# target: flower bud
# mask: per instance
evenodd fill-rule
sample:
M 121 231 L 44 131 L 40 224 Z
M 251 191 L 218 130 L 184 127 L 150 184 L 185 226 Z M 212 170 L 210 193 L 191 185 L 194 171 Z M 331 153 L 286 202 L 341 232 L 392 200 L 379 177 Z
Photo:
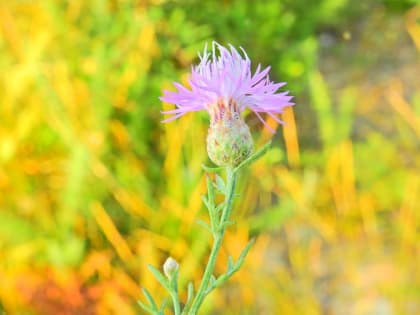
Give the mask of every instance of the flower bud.
M 253 150 L 253 140 L 249 128 L 240 116 L 240 112 L 237 104 L 232 98 L 228 101 L 221 99 L 219 99 L 217 103 L 210 106 L 209 111 L 211 118 L 210 127 L 208 131 L 207 142 L 207 149 L 209 157 L 217 166 L 236 166 L 249 157 Z
M 178 271 L 179 265 L 176 260 L 171 257 L 167 258 L 163 266 L 163 269 L 164 273 L 169 280 L 173 277 L 176 272 Z

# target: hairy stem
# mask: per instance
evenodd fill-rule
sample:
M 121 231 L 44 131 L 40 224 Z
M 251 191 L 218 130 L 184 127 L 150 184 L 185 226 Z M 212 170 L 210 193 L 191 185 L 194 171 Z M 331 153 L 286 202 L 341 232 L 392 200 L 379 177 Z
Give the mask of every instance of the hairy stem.
M 232 208 L 237 178 L 237 172 L 231 168 L 227 168 L 227 177 L 225 201 L 226 201 L 219 223 L 216 228 L 213 232 L 214 236 L 214 240 L 210 255 L 204 273 L 203 277 L 196 295 L 193 301 L 189 315 L 196 315 L 206 295 L 207 288 L 208 288 L 210 279 L 213 273 L 213 272 L 217 257 L 221 247 L 224 235 Z

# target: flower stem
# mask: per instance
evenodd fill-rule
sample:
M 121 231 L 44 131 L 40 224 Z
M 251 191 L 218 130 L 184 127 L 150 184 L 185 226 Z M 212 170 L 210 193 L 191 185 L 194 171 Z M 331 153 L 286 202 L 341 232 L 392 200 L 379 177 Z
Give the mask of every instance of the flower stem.
M 179 299 L 178 295 L 177 288 L 175 288 L 174 292 L 171 293 L 171 297 L 173 302 L 174 311 L 174 315 L 180 315 L 181 312 L 180 307 Z
M 219 222 L 215 230 L 213 231 L 214 241 L 203 277 L 196 295 L 194 299 L 190 310 L 188 315 L 196 315 L 204 299 L 207 294 L 207 290 L 211 276 L 212 276 L 218 254 L 220 250 L 222 243 L 223 238 L 232 207 L 236 184 L 237 178 L 237 171 L 233 169 L 228 167 L 226 168 L 227 176 L 226 191 L 225 198 L 226 202 Z

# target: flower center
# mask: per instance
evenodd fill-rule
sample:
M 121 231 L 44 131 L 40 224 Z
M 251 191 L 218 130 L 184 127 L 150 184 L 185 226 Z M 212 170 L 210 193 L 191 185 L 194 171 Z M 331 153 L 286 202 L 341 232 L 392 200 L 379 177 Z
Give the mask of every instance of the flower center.
M 211 104 L 208 109 L 210 115 L 211 121 L 211 126 L 221 122 L 222 121 L 226 123 L 231 123 L 236 120 L 240 120 L 240 114 L 238 105 L 236 101 L 231 98 L 226 101 L 225 99 L 219 98 L 216 103 Z

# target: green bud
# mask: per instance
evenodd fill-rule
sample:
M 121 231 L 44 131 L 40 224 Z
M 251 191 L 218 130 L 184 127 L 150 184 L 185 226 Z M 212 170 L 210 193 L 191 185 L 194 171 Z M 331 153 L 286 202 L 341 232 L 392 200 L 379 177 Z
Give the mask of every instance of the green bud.
M 221 98 L 216 104 L 210 106 L 209 111 L 211 118 L 211 122 L 207 138 L 207 150 L 210 158 L 217 166 L 236 166 L 249 157 L 253 150 L 253 140 L 249 128 L 243 120 L 241 116 L 236 102 L 231 99 L 227 102 Z

